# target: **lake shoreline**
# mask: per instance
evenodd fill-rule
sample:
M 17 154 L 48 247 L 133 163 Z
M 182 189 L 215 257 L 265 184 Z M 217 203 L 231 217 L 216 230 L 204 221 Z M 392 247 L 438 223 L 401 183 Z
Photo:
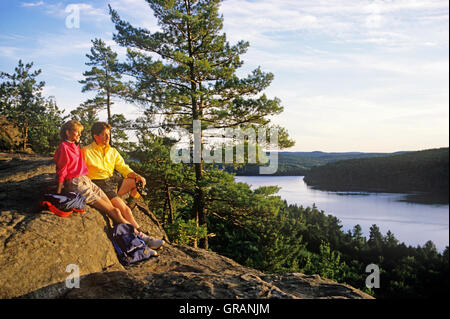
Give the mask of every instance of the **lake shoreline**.
M 338 195 L 360 196 L 372 194 L 402 194 L 405 198 L 401 200 L 409 203 L 437 205 L 449 205 L 450 203 L 448 193 L 427 192 L 410 190 L 387 189 L 379 188 L 350 187 L 329 187 L 317 185 L 309 185 L 305 182 L 308 187 L 315 190 L 327 192 L 332 192 Z M 234 175 L 237 177 L 259 177 L 263 178 L 296 177 L 304 177 L 304 175 Z
M 424 198 L 419 198 L 422 194 L 393 193 L 381 192 L 345 192 L 325 191 L 312 188 L 306 184 L 301 176 L 235 176 L 235 181 L 250 184 L 252 189 L 261 186 L 277 185 L 281 190 L 276 194 L 286 201 L 288 205 L 294 205 L 306 207 L 315 206 L 326 214 L 335 216 L 340 220 L 344 231 L 352 230 L 355 225 L 359 224 L 362 228 L 365 236 L 369 234 L 370 227 L 375 224 L 385 233 L 390 230 L 399 241 L 412 246 L 423 245 L 429 240 L 433 241 L 439 251 L 443 251 L 448 244 L 449 230 L 449 204 L 436 203 L 439 201 L 428 201 Z

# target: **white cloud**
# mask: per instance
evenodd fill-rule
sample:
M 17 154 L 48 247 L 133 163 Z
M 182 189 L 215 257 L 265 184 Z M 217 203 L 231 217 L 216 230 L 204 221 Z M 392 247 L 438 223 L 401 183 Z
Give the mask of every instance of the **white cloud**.
M 45 85 L 43 88 L 42 92 L 43 96 L 47 96 L 45 97 L 51 96 L 55 96 L 57 92 L 58 91 L 56 86 L 52 85 Z
M 157 19 L 155 18 L 152 10 L 149 5 L 146 1 L 136 0 L 111 0 L 110 4 L 113 10 L 117 11 L 121 19 L 130 22 L 133 26 L 145 28 L 153 32 L 161 30 L 157 23 Z
M 17 59 L 18 55 L 18 52 L 22 50 L 21 49 L 17 47 L 7 46 L 0 46 L 0 56 L 3 57 L 13 59 Z
M 88 53 L 91 46 L 90 38 L 88 34 L 80 33 L 75 34 L 68 31 L 58 35 L 50 34 L 39 34 L 35 40 L 35 47 L 31 49 L 28 49 L 26 54 L 31 57 L 40 58 L 58 57 L 57 58 L 79 55 L 83 56 Z
M 262 48 L 276 46 L 276 38 L 280 33 L 289 32 L 308 41 L 313 38 L 326 37 L 338 41 L 368 43 L 381 47 L 388 46 L 405 47 L 412 49 L 426 42 L 433 42 L 438 43 L 448 36 L 448 1 L 424 1 L 414 0 L 384 1 L 378 0 L 372 1 L 350 0 L 341 1 L 335 0 L 318 1 L 314 0 L 272 0 L 258 1 L 228 0 L 223 3 L 221 9 L 225 19 L 224 25 L 230 40 L 234 42 L 241 39 L 249 40 L 251 44 Z M 373 32 L 390 33 L 390 37 L 374 37 Z
M 78 81 L 84 79 L 83 74 L 82 76 L 83 70 L 77 71 L 76 71 L 71 68 L 59 65 L 46 65 L 45 68 L 45 72 L 48 74 L 52 74 L 52 76 L 57 76 L 63 80 L 70 82 L 72 84 L 78 84 Z M 81 91 L 81 87 L 80 85 L 80 89 Z
M 45 3 L 42 1 L 38 1 L 40 2 L 23 3 L 21 3 L 21 7 L 34 7 L 43 5 Z
M 10 33 L 8 34 L 0 34 L 0 39 L 4 39 L 9 41 L 24 40 L 29 38 L 23 35 Z
M 276 74 L 288 72 L 292 74 L 298 74 L 299 80 L 314 73 L 331 77 L 338 73 L 366 76 L 368 80 L 376 77 L 398 79 L 403 76 L 413 79 L 420 82 L 426 79 L 433 79 L 441 81 L 445 81 L 449 74 L 449 63 L 448 58 L 444 57 L 435 58 L 434 60 L 425 59 L 421 57 L 407 56 L 393 53 L 387 54 L 377 54 L 369 52 L 352 53 L 342 52 L 325 52 L 313 50 L 302 50 L 283 52 L 271 52 L 259 49 L 252 49 L 244 56 L 244 60 L 249 68 L 253 68 L 260 64 L 264 69 Z
M 296 145 L 292 150 L 354 151 L 388 151 L 411 150 L 423 148 L 440 147 L 448 145 L 448 136 L 443 128 L 448 127 L 448 111 L 439 106 L 423 108 L 423 99 L 412 105 L 409 100 L 401 101 L 402 105 L 397 105 L 391 101 L 386 104 L 374 100 L 373 96 L 348 96 L 336 94 L 326 94 L 313 96 L 305 97 L 298 96 L 294 99 L 287 102 L 291 104 L 286 108 L 285 115 L 275 122 L 288 128 L 290 133 L 297 141 Z M 428 102 L 433 106 L 433 102 L 441 103 L 439 99 Z M 379 93 L 383 94 L 383 89 Z
M 338 15 L 347 14 L 370 14 L 375 12 L 378 13 L 389 13 L 403 11 L 412 11 L 435 10 L 448 8 L 448 1 L 444 0 L 370 0 L 363 1 L 361 0 L 323 0 L 319 1 L 313 0 L 270 0 L 275 3 L 279 2 L 286 6 L 297 8 L 301 7 L 304 11 L 320 14 L 334 14 Z

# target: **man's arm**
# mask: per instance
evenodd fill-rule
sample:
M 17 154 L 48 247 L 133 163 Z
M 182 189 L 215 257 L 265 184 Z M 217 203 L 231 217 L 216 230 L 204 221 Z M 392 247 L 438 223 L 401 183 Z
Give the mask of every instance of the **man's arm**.
M 137 182 L 141 181 L 143 185 L 143 188 L 146 184 L 146 182 L 145 178 L 138 174 L 133 171 L 125 162 L 123 158 L 120 154 L 115 148 L 114 150 L 116 153 L 115 159 L 116 157 L 115 164 L 115 169 L 126 178 L 131 178 L 135 180 L 135 182 Z

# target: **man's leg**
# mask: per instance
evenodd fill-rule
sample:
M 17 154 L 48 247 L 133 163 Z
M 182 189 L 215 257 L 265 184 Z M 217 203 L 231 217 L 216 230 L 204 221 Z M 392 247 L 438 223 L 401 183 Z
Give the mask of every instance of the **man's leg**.
M 118 193 L 117 191 L 118 196 L 121 196 L 128 193 L 134 198 L 138 198 L 140 196 L 137 190 L 136 186 L 135 179 L 131 178 L 125 178 L 122 183 L 120 187 Z
M 139 191 L 138 193 L 135 179 L 131 178 L 127 178 L 122 181 L 122 182 L 117 193 L 119 197 L 125 194 L 129 194 L 130 196 L 128 199 L 127 204 L 131 209 L 135 209 L 134 208 L 138 202 L 138 198 L 140 197 Z
M 116 196 L 110 200 L 113 206 L 119 209 L 123 217 L 132 225 L 138 230 L 139 226 L 135 220 L 134 218 L 131 210 L 120 197 Z

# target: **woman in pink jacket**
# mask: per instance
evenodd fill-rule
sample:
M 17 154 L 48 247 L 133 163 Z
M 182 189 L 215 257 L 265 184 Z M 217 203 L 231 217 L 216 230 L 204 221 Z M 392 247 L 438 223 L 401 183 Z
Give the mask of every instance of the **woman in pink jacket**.
M 60 136 L 63 141 L 59 146 L 55 153 L 54 158 L 56 165 L 56 171 L 58 180 L 57 189 L 57 193 L 60 194 L 63 188 L 68 192 L 74 192 L 79 193 L 86 198 L 86 203 L 106 213 L 117 223 L 125 223 L 133 225 L 137 230 L 138 226 L 134 219 L 128 221 L 121 215 L 120 210 L 114 207 L 104 192 L 87 177 L 88 171 L 87 167 L 82 156 L 80 146 L 78 145 L 82 132 L 84 128 L 80 122 L 72 120 L 64 124 L 60 130 Z

